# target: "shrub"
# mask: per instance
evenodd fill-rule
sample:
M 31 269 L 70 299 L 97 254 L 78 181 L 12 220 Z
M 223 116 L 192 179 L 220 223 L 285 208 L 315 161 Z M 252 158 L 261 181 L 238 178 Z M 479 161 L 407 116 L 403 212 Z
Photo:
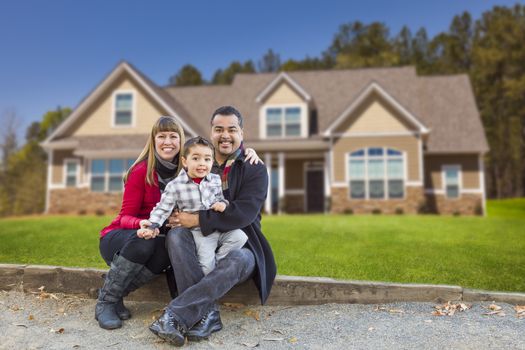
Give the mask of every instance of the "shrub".
M 395 210 L 395 214 L 399 215 L 403 215 L 404 213 L 404 209 L 399 207 L 398 206 Z
M 381 209 L 377 208 L 375 208 L 372 210 L 372 214 L 377 215 L 378 215 L 382 213 Z

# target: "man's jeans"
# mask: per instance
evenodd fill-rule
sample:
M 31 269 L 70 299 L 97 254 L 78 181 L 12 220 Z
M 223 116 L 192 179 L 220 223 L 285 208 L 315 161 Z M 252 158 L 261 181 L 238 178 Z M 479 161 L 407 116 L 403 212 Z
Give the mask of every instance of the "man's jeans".
M 249 249 L 244 248 L 230 252 L 226 257 L 218 262 L 214 270 L 205 277 L 199 264 L 191 230 L 183 228 L 175 228 L 169 231 L 166 240 L 166 245 L 174 273 L 179 295 L 169 303 L 168 310 L 174 314 L 175 318 L 189 329 L 200 320 L 210 309 L 215 308 L 215 302 L 227 293 L 233 286 L 246 280 L 252 275 L 255 269 L 255 257 Z

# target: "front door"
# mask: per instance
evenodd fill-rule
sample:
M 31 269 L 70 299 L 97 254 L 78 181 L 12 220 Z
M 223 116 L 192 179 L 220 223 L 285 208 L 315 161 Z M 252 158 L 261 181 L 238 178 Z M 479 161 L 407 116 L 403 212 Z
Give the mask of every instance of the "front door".
M 306 171 L 306 212 L 324 212 L 324 173 L 322 169 L 314 169 Z

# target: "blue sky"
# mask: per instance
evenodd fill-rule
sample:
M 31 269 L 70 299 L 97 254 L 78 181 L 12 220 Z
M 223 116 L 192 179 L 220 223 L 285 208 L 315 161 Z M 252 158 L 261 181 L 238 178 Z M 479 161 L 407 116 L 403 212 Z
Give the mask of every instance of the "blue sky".
M 350 1 L 316 0 L 289 1 L 281 0 L 252 1 L 248 0 L 222 1 L 203 0 L 197 1 L 73 0 L 1 0 L 0 8 L 0 114 L 15 110 L 21 122 L 21 136 L 31 121 L 39 120 L 46 111 L 54 109 L 59 105 L 74 107 L 111 71 L 120 60 L 127 60 L 161 86 L 186 63 L 194 64 L 209 80 L 217 68 L 225 68 L 233 60 L 259 60 L 270 47 L 279 54 L 282 60 L 317 56 L 328 47 L 341 24 L 357 20 L 367 23 L 378 21 L 385 23 L 393 35 L 397 34 L 402 26 L 406 25 L 414 32 L 425 26 L 430 37 L 447 29 L 454 15 L 469 11 L 475 19 L 495 5 L 511 6 L 519 1 L 493 0 L 443 0 L 437 1 L 389 0 Z

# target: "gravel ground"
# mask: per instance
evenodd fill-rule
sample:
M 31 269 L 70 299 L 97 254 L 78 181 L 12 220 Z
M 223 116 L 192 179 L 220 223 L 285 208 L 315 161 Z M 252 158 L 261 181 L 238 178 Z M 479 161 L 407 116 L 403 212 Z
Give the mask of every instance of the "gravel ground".
M 471 349 L 525 349 L 525 318 L 519 319 L 512 305 L 500 303 L 502 309 L 499 314 L 487 315 L 489 303 L 474 303 L 471 309 L 448 316 L 433 316 L 435 303 L 396 303 L 383 305 L 331 304 L 316 306 L 246 306 L 237 304 L 223 305 L 221 311 L 224 328 L 207 341 L 187 343 L 185 348 L 200 349 L 308 349 L 432 349 L 436 348 Z M 93 317 L 95 300 L 59 294 L 27 294 L 17 291 L 0 291 L 0 349 L 174 349 L 171 345 L 154 336 L 147 327 L 162 311 L 163 304 L 141 302 L 127 303 L 134 317 L 126 322 L 121 329 L 110 331 L 100 329 Z

